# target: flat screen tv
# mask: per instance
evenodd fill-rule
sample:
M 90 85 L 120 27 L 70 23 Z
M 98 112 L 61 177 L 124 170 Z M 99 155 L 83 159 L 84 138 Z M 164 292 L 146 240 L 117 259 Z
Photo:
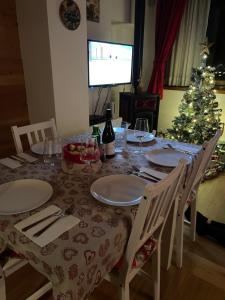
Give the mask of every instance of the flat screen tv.
M 122 44 L 107 42 L 88 40 L 88 75 L 89 87 L 105 86 L 109 86 L 123 84 L 127 84 L 131 83 L 132 73 L 132 67 L 133 47 L 132 45 Z

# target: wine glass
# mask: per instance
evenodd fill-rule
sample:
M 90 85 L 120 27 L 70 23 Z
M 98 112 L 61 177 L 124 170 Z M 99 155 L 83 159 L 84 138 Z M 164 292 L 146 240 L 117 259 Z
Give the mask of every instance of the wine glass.
M 95 137 L 88 137 L 84 143 L 82 143 L 82 145 L 80 155 L 80 160 L 89 166 L 89 169 L 92 170 L 92 164 L 99 161 L 100 157 L 100 153 L 97 140 Z
M 137 118 L 135 123 L 134 132 L 135 137 L 139 140 L 140 152 L 141 153 L 143 153 L 142 148 L 142 146 L 143 140 L 148 133 L 149 133 L 149 129 L 148 120 L 147 118 Z

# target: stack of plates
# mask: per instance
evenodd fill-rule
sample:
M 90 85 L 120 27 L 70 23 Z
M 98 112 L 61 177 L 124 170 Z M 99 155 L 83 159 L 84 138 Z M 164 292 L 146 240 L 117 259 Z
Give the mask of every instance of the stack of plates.
M 135 205 L 139 203 L 144 193 L 144 189 L 146 185 L 146 181 L 136 176 L 128 175 L 111 175 L 109 176 L 101 177 L 93 183 L 90 190 L 92 195 L 99 201 L 109 205 L 120 206 L 128 206 Z
M 178 164 L 180 159 L 185 159 L 189 164 L 191 161 L 191 156 L 185 153 L 178 151 L 174 149 L 155 149 L 145 154 L 146 159 L 151 162 L 158 165 L 162 166 L 171 167 L 176 167 Z
M 127 136 L 127 141 L 130 142 L 138 143 L 141 141 L 134 135 L 134 131 L 133 133 L 128 133 Z M 147 134 L 143 139 L 142 142 L 144 143 L 149 142 L 155 139 L 155 136 L 152 134 L 151 133 Z

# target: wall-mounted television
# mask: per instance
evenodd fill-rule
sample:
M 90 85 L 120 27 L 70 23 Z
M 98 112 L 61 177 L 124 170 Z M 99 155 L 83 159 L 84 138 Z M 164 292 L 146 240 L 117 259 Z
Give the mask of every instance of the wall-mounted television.
M 109 86 L 123 84 L 130 84 L 132 80 L 132 67 L 133 47 L 132 45 L 115 43 L 98 41 L 92 40 L 88 40 L 88 79 L 89 87 L 105 86 Z

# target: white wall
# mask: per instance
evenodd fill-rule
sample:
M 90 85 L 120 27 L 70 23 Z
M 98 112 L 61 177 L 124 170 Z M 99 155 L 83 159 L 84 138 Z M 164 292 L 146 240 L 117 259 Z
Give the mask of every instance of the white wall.
M 21 53 L 23 64 L 29 116 L 31 122 L 45 121 L 55 116 L 53 87 L 51 65 L 50 48 L 48 30 L 47 11 L 46 0 L 16 0 L 17 17 L 20 42 Z
M 58 11 L 61 0 L 47 0 L 48 22 L 52 69 L 55 107 L 55 111 L 58 128 L 61 134 L 71 134 L 75 132 L 79 132 L 88 128 L 89 124 L 89 105 L 88 92 L 87 69 L 87 34 L 86 11 L 86 1 L 80 0 L 76 0 L 76 2 L 79 7 L 81 14 L 81 22 L 79 26 L 76 30 L 69 30 L 60 22 Z
M 59 133 L 63 135 L 67 135 L 88 129 L 89 124 L 88 120 L 89 112 L 88 85 L 87 78 L 87 33 L 86 10 L 86 1 L 80 0 L 76 0 L 81 13 L 81 23 L 77 30 L 73 31 L 67 29 L 62 23 L 59 16 L 59 7 L 62 0 L 16 0 L 20 41 L 24 71 L 30 120 L 32 123 L 42 121 L 54 117 L 56 121 Z
M 185 91 L 171 90 L 164 89 L 163 94 L 163 98 L 160 102 L 159 118 L 158 125 L 158 130 L 161 130 L 166 131 L 167 129 L 172 127 L 172 121 L 174 117 L 178 115 L 178 107 L 180 103 Z M 221 118 L 221 122 L 225 123 L 225 94 L 224 94 L 217 92 L 216 94 L 216 98 L 219 104 L 219 108 L 223 110 Z M 224 131 L 222 138 L 222 140 L 225 140 L 225 133 Z
M 100 22 L 97 22 L 87 21 L 87 34 L 88 38 L 106 41 L 111 41 L 111 24 L 114 23 L 129 23 L 130 21 L 130 0 L 101 0 L 100 3 Z

